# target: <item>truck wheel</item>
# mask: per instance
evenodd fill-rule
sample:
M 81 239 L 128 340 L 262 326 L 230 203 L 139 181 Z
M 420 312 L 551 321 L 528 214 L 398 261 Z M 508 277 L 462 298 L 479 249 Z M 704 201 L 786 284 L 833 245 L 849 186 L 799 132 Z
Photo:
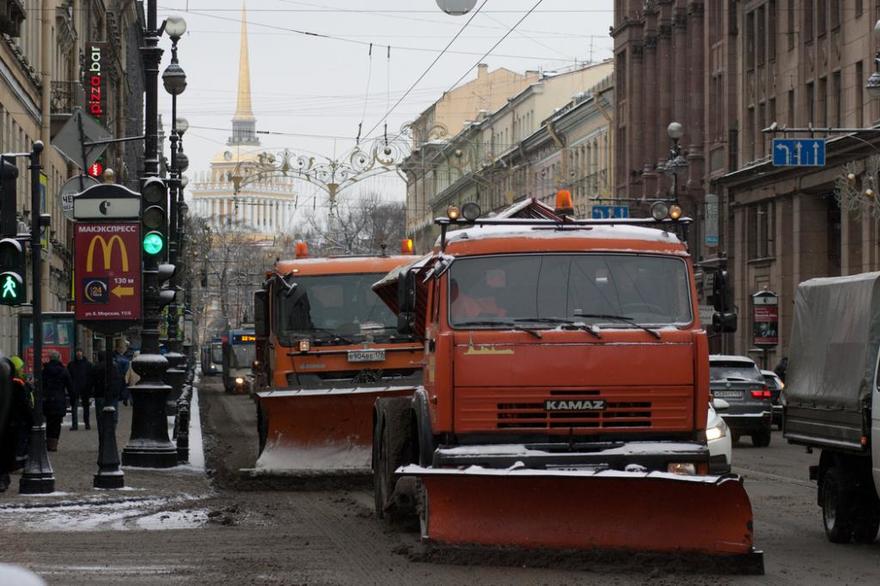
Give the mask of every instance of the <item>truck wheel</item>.
M 373 446 L 374 501 L 377 518 L 386 518 L 386 513 L 392 513 L 388 518 L 399 517 L 393 509 L 392 499 L 396 483 L 395 472 L 398 467 L 405 464 L 406 456 L 409 452 L 410 425 L 409 406 L 409 398 L 402 401 L 398 399 L 380 400 L 376 401 L 376 423 L 374 429 Z
M 880 504 L 876 503 L 876 498 L 872 498 L 873 502 L 869 501 L 860 507 L 855 522 L 853 532 L 853 539 L 856 543 L 865 544 L 872 544 L 876 540 L 880 526 Z
M 267 429 L 266 418 L 258 401 L 257 404 L 257 421 L 258 441 L 259 447 L 258 456 L 261 455 L 265 447 L 268 432 Z
M 751 436 L 752 443 L 754 447 L 769 447 L 771 440 L 771 430 L 767 429 L 753 434 Z
M 852 508 L 849 503 L 849 494 L 845 491 L 842 474 L 838 468 L 832 467 L 825 471 L 822 481 L 822 509 L 824 526 L 827 538 L 833 543 L 849 543 L 853 533 L 854 517 Z

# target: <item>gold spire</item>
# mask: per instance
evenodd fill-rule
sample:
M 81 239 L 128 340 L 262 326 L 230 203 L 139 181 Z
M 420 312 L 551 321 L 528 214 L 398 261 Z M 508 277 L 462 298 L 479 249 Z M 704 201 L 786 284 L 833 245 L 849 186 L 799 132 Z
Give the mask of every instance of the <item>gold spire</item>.
M 247 28 L 245 3 L 243 1 L 241 14 L 240 55 L 239 74 L 236 111 L 233 118 L 234 121 L 254 121 L 255 119 L 252 109 L 251 100 L 248 46 Z

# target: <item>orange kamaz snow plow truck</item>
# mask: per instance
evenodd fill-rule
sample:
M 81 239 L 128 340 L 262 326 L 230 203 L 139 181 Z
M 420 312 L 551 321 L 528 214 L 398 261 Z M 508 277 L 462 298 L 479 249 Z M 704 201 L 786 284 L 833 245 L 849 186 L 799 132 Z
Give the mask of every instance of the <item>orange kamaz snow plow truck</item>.
M 372 408 L 378 397 L 410 395 L 413 382 L 419 380 L 423 357 L 422 345 L 411 336 L 398 333 L 396 317 L 371 290 L 372 284 L 393 269 L 412 261 L 414 256 L 378 256 L 307 258 L 307 249 L 300 242 L 295 260 L 276 262 L 262 290 L 255 295 L 258 383 L 264 386 L 256 395 L 261 450 L 253 474 L 308 476 L 314 474 L 369 473 L 370 464 Z
M 442 235 L 434 253 L 376 283 L 373 288 L 399 316 L 399 330 L 425 340 L 424 381 L 408 397 L 380 398 L 374 409 L 373 464 L 376 507 L 379 517 L 409 509 L 419 515 L 423 540 L 435 544 L 695 554 L 744 572 L 763 573 L 763 554 L 753 548 L 751 505 L 740 477 L 708 475 L 709 457 L 705 435 L 709 397 L 708 337 L 699 322 L 692 263 L 685 244 L 673 232 L 689 223 L 674 207 L 672 218 L 622 220 L 482 219 L 477 205 L 467 204 L 439 220 Z

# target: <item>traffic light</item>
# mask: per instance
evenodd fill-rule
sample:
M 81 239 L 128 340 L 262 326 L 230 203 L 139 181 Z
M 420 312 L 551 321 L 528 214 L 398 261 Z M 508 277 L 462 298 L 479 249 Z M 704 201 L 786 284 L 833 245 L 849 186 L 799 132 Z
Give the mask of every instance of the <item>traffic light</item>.
M 165 257 L 167 251 L 168 231 L 168 190 L 165 181 L 157 177 L 150 177 L 143 180 L 141 192 L 142 200 L 142 213 L 141 220 L 143 227 L 142 246 L 144 253 L 150 257 L 160 259 Z
M 161 308 L 175 301 L 176 293 L 174 289 L 167 287 L 166 283 L 174 275 L 176 268 L 174 264 L 163 263 L 158 266 L 157 282 L 160 287 L 159 294 L 159 304 Z
M 26 263 L 24 251 L 20 242 L 11 238 L 0 239 L 0 305 L 17 306 L 26 303 L 26 275 L 25 271 Z
M 0 237 L 14 237 L 17 233 L 17 216 L 16 212 L 17 206 L 17 185 L 18 169 L 14 164 L 4 157 L 0 163 Z

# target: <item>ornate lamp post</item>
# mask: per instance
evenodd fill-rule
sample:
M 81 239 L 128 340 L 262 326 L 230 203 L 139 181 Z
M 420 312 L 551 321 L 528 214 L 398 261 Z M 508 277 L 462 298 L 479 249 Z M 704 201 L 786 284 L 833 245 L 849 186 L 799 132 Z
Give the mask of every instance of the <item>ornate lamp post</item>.
M 142 351 L 132 362 L 132 366 L 141 379 L 131 390 L 134 401 L 131 437 L 122 454 L 122 463 L 127 466 L 164 468 L 176 466 L 177 462 L 177 449 L 168 439 L 165 401 L 172 388 L 163 382 L 169 362 L 159 352 L 158 327 L 163 294 L 159 286 L 173 269 L 172 265 L 160 265 L 157 257 L 146 255 L 143 265 L 143 307 Z M 168 32 L 176 51 L 176 41 L 185 33 L 186 23 L 181 18 L 172 16 L 165 20 L 161 27 L 157 27 L 157 9 L 155 0 L 147 0 L 147 27 L 144 46 L 142 50 L 145 70 L 145 120 L 146 150 L 144 175 L 148 177 L 158 175 L 158 67 L 162 52 L 157 45 L 163 31 Z M 163 84 L 173 96 L 185 89 L 185 75 L 177 63 L 175 53 L 172 65 L 163 73 Z
M 185 377 L 184 363 L 186 359 L 180 351 L 178 310 L 179 278 L 182 268 L 178 264 L 181 259 L 180 251 L 183 240 L 183 225 L 181 216 L 182 192 L 180 184 L 181 173 L 188 165 L 188 159 L 179 148 L 181 131 L 178 126 L 177 109 L 177 96 L 185 91 L 187 84 L 186 75 L 178 60 L 178 43 L 186 30 L 186 22 L 182 17 L 172 16 L 165 21 L 165 31 L 172 41 L 171 60 L 162 77 L 166 92 L 170 94 L 172 99 L 172 126 L 170 136 L 171 159 L 169 189 L 169 262 L 176 267 L 174 273 L 169 282 L 170 289 L 175 291 L 175 299 L 168 307 L 168 321 L 167 325 L 168 339 L 168 351 L 165 356 L 169 366 L 166 372 L 166 380 L 172 387 L 173 391 L 167 399 L 166 408 L 172 414 L 175 410 Z
M 679 122 L 671 122 L 667 128 L 667 133 L 672 142 L 667 161 L 664 167 L 664 172 L 671 176 L 672 182 L 670 198 L 674 204 L 678 204 L 678 176 L 685 172 L 688 166 L 688 161 L 683 155 L 679 142 L 684 134 L 684 128 Z

